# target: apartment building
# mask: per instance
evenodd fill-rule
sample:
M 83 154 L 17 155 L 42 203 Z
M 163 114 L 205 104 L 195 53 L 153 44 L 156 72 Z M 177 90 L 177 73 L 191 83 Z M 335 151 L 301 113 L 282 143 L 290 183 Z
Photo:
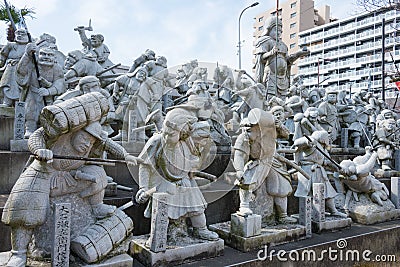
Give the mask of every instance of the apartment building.
M 310 0 L 290 0 L 279 4 L 278 11 L 279 16 L 281 17 L 283 22 L 282 32 L 282 41 L 288 46 L 289 54 L 296 53 L 299 49 L 299 33 L 311 28 L 331 22 L 330 15 L 330 6 L 325 5 L 317 9 L 314 6 L 314 1 Z M 265 20 L 269 17 L 276 14 L 276 7 L 259 14 L 255 17 L 255 21 L 253 25 L 254 31 L 254 45 L 256 42 L 258 37 L 262 35 Z M 292 68 L 292 75 L 297 74 L 297 68 L 296 65 Z
M 400 33 L 397 33 L 400 28 L 400 11 L 382 9 L 373 12 L 363 13 L 324 25 L 303 31 L 299 35 L 299 42 L 307 44 L 311 54 L 297 62 L 299 74 L 303 75 L 304 86 L 311 87 L 318 86 L 326 88 L 333 88 L 355 92 L 363 88 L 369 88 L 377 93 L 382 91 L 382 86 L 389 90 L 395 87 L 391 80 L 391 76 L 397 72 L 396 64 L 400 63 Z M 384 75 L 384 84 L 381 82 Z M 384 53 L 384 60 L 381 59 Z

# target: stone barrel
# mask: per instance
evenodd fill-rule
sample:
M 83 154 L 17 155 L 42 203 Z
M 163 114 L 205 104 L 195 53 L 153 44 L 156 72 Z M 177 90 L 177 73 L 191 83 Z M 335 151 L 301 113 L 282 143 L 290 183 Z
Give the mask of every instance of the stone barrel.
M 60 103 L 44 107 L 40 115 L 40 122 L 46 132 L 50 136 L 55 136 L 78 130 L 89 124 L 90 122 L 99 121 L 105 116 L 106 116 L 110 108 L 108 100 L 104 95 L 98 92 L 91 92 L 65 101 Z
M 123 211 L 116 209 L 115 213 L 110 217 L 98 221 L 79 236 L 71 241 L 71 250 L 87 263 L 91 263 L 99 261 L 105 256 L 117 245 L 127 237 L 133 231 L 133 222 Z

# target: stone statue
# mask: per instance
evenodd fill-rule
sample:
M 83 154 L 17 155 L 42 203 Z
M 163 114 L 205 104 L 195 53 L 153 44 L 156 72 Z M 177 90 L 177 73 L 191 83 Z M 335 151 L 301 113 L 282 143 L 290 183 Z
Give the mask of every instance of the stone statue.
M 143 126 L 147 115 L 148 115 L 147 105 L 143 97 L 146 97 L 146 95 L 141 95 L 141 87 L 143 83 L 146 79 L 148 74 L 145 68 L 141 67 L 136 69 L 133 73 L 129 73 L 119 76 L 115 82 L 112 96 L 116 109 L 115 115 L 118 122 L 123 122 L 122 128 L 117 136 L 113 137 L 113 140 L 126 140 L 127 136 L 128 127 L 134 128 L 135 127 Z M 137 113 L 136 120 L 136 126 L 132 125 L 128 126 L 129 111 L 131 110 Z M 144 142 L 144 131 L 140 137 L 141 141 Z
M 2 221 L 6 224 L 11 226 L 12 248 L 12 256 L 7 266 L 26 266 L 26 251 L 34 229 L 46 221 L 49 205 L 49 196 L 53 197 L 67 194 L 76 193 L 90 204 L 91 211 L 96 218 L 103 218 L 113 215 L 115 207 L 103 203 L 104 191 L 107 184 L 107 176 L 102 166 L 95 162 L 87 162 L 83 160 L 63 159 L 63 155 L 82 157 L 101 158 L 105 150 L 117 158 L 121 158 L 136 164 L 136 159 L 128 154 L 123 147 L 107 138 L 98 121 L 107 114 L 109 108 L 107 99 L 101 93 L 95 92 L 67 100 L 59 104 L 48 106 L 41 112 L 40 119 L 43 126 L 35 131 L 28 140 L 28 146 L 33 156 L 25 169 L 14 186 L 6 203 L 2 216 Z M 76 120 L 74 116 L 79 116 L 80 113 L 80 120 Z
M 288 49 L 285 43 L 283 43 L 281 39 L 282 29 L 282 20 L 275 17 L 270 17 L 265 21 L 263 34 L 258 39 L 255 46 L 256 61 L 255 68 L 256 75 L 255 80 L 260 83 L 262 83 L 266 86 L 267 94 L 273 96 L 284 98 L 289 92 L 288 90 L 290 86 L 290 73 L 291 65 L 300 57 L 309 53 L 309 50 L 302 50 L 292 55 L 288 55 Z
M 37 51 L 37 46 L 33 43 L 27 45 L 26 50 L 19 62 L 17 66 L 17 81 L 22 90 L 21 99 L 26 101 L 26 108 L 25 137 L 28 138 L 38 127 L 38 120 L 41 109 L 46 105 L 52 104 L 55 96 L 62 94 L 65 90 L 65 85 L 63 71 L 59 65 L 55 63 L 55 59 L 54 50 L 47 48 L 43 48 L 38 51 L 38 62 L 39 78 L 36 72 L 33 60 L 33 52 Z
M 323 101 L 318 107 L 320 119 L 320 124 L 330 135 L 331 141 L 334 142 L 337 138 L 340 131 L 341 130 L 339 121 L 338 112 L 337 105 L 336 107 L 338 91 L 334 90 L 330 90 L 332 91 L 327 92 L 326 99 L 326 101 Z
M 392 161 L 394 154 L 394 150 L 398 148 L 398 141 L 395 134 L 397 130 L 396 127 L 396 121 L 393 119 L 386 119 L 381 121 L 381 128 L 378 128 L 375 133 L 372 141 L 374 146 L 377 150 L 378 158 L 380 162 L 382 170 L 392 170 Z
M 105 96 L 108 100 L 110 108 L 108 113 L 106 117 L 100 122 L 103 126 L 103 130 L 105 130 L 108 134 L 112 134 L 113 132 L 109 123 L 115 120 L 115 109 L 114 105 L 113 100 L 108 91 L 102 88 L 101 87 L 99 79 L 95 76 L 85 76 L 79 80 L 78 85 L 75 89 L 69 90 L 55 99 L 54 104 L 60 103 L 63 101 L 85 94 L 93 92 L 99 92 Z
M 198 67 L 198 62 L 197 60 L 193 60 L 184 64 L 179 68 L 177 70 L 177 74 L 175 86 L 180 94 L 185 94 L 190 87 L 188 84 L 189 79 L 192 74 L 196 72 L 195 71 Z
M 61 67 L 64 67 L 64 64 L 66 57 L 62 52 L 58 50 L 58 48 L 56 44 L 56 38 L 53 36 L 49 34 L 45 33 L 43 33 L 36 42 L 36 46 L 37 44 L 38 48 L 47 47 L 54 50 L 56 61 Z
M 306 137 L 302 137 L 294 141 L 294 145 L 300 154 L 299 164 L 304 171 L 308 174 L 310 179 L 306 178 L 302 173 L 298 173 L 298 186 L 294 196 L 299 197 L 303 197 L 312 196 L 312 183 L 323 183 L 325 186 L 324 194 L 326 208 L 330 211 L 331 215 L 343 217 L 347 218 L 347 215 L 336 210 L 334 198 L 338 194 L 329 181 L 325 167 L 333 165 L 326 156 L 329 156 L 330 140 L 328 132 L 324 131 L 314 131 L 310 137 L 310 142 Z
M 68 53 L 64 64 L 64 68 L 66 72 L 64 76 L 66 81 L 71 80 L 72 78 L 88 76 L 88 75 L 95 76 L 99 73 L 105 69 L 97 62 L 96 57 L 91 54 L 85 54 L 81 51 L 75 50 Z
M 314 107 L 308 107 L 304 113 L 297 114 L 294 118 L 295 124 L 295 130 L 293 138 L 293 140 L 295 140 L 304 136 L 304 135 L 309 136 L 314 132 L 324 130 L 320 124 L 319 123 L 319 113 L 318 108 Z
M 389 195 L 389 191 L 383 183 L 379 181 L 372 175 L 371 176 L 371 171 L 375 166 L 378 155 L 376 151 L 372 152 L 371 147 L 367 146 L 365 155 L 361 156 L 358 156 L 352 160 L 343 160 L 340 164 L 341 167 L 340 172 L 342 175 L 340 177 L 343 183 L 347 186 L 348 190 L 346 194 L 344 209 L 348 211 L 348 205 L 352 194 L 364 193 L 370 195 L 371 200 L 381 206 L 383 206 L 383 201 L 387 200 Z
M 151 207 L 152 203 L 151 194 L 147 193 L 150 189 L 155 188 L 157 192 L 161 192 L 168 193 L 168 198 L 166 202 L 168 207 L 168 218 L 175 220 L 186 217 L 190 218 L 193 228 L 193 235 L 198 238 L 208 240 L 217 240 L 219 235 L 207 229 L 206 222 L 206 218 L 204 212 L 207 204 L 202 194 L 195 181 L 195 173 L 200 170 L 203 163 L 202 158 L 208 155 L 209 151 L 205 147 L 204 141 L 210 140 L 209 126 L 204 127 L 205 122 L 199 122 L 196 116 L 195 107 L 190 108 L 188 104 L 181 107 L 177 106 L 172 110 L 167 113 L 161 133 L 153 135 L 147 142 L 143 150 L 138 157 L 144 161 L 140 164 L 139 171 L 139 190 L 136 195 L 136 199 L 138 203 L 144 203 L 150 200 L 144 215 L 150 218 Z
M 287 169 L 286 165 L 286 161 L 282 161 L 283 156 L 281 154 L 280 156 L 276 149 L 275 151 L 273 159 L 271 169 L 267 176 L 265 183 L 266 187 L 266 191 L 269 195 L 273 197 L 274 206 L 276 210 L 277 221 L 284 224 L 289 223 L 296 223 L 297 220 L 288 216 L 287 211 L 287 198 L 293 191 L 291 183 L 291 177 Z M 284 125 L 285 116 L 284 112 L 284 108 L 280 106 L 274 106 L 270 111 L 274 117 L 277 141 L 276 139 L 276 147 L 277 149 L 282 148 L 278 140 L 288 140 L 290 133 L 289 129 Z
M 392 110 L 388 109 L 384 109 L 377 115 L 376 120 L 376 130 L 383 128 L 383 124 L 384 120 L 391 119 L 397 120 L 397 116 L 396 115 Z
M 244 216 L 254 214 L 250 207 L 250 203 L 252 199 L 253 192 L 264 182 L 271 168 L 273 156 L 275 151 L 275 144 L 276 134 L 274 118 L 271 113 L 255 108 L 250 111 L 248 117 L 240 123 L 243 128 L 242 132 L 237 138 L 234 147 L 234 158 L 233 165 L 236 171 L 237 178 L 236 183 L 239 187 L 240 205 L 238 213 Z
M 12 106 L 14 102 L 19 100 L 21 92 L 16 80 L 16 68 L 19 61 L 25 52 L 25 48 L 28 42 L 28 36 L 26 30 L 22 29 L 18 29 L 15 33 L 15 42 L 9 42 L 1 49 L 0 54 L 0 66 L 5 68 L 0 81 L 0 96 L 3 96 L 3 101 L 2 106 L 8 107 Z
M 104 44 L 104 36 L 101 34 L 92 34 L 89 40 L 86 35 L 85 32 L 86 28 L 81 26 L 78 27 L 73 30 L 79 31 L 78 32 L 78 33 L 82 42 L 84 49 L 83 51 L 86 53 L 90 53 L 95 57 L 97 61 L 103 68 L 107 68 L 113 65 L 113 64 L 109 59 L 110 51 L 108 47 Z
M 355 121 L 350 124 L 348 128 L 351 133 L 350 134 L 350 139 L 353 141 L 352 146 L 355 148 L 360 148 L 360 141 L 362 136 L 366 136 L 367 139 L 370 137 L 367 136 L 368 132 L 368 125 L 370 117 L 373 111 L 373 107 L 369 104 L 364 105 L 366 106 L 361 105 L 357 105 L 355 108 L 356 114 L 357 115 Z
M 304 113 L 308 107 L 308 103 L 301 96 L 295 95 L 293 96 L 292 96 L 286 100 L 285 105 L 292 109 L 293 113 L 291 116 L 289 116 L 285 122 L 285 125 L 292 134 L 294 133 L 295 129 L 294 116 L 299 113 Z
M 130 73 L 133 72 L 139 67 L 143 66 L 146 62 L 151 61 L 156 59 L 155 57 L 155 53 L 154 51 L 150 49 L 146 49 L 144 53 L 134 60 L 134 62 L 130 68 L 128 72 Z

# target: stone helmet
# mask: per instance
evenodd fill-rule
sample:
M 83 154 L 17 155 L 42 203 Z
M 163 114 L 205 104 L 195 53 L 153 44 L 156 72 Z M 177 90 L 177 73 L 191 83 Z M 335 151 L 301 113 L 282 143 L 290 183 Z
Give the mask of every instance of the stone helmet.
M 278 21 L 278 26 L 281 26 L 282 28 L 282 19 L 278 17 L 278 20 L 276 16 L 272 16 L 267 19 L 266 20 L 264 24 L 264 30 L 262 35 L 268 35 L 273 27 L 276 27 Z

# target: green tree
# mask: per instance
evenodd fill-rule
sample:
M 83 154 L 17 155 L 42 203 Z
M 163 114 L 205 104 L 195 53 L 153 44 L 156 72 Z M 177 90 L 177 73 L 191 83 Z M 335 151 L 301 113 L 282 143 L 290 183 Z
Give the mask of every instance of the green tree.
M 21 26 L 22 20 L 20 15 L 21 15 L 25 18 L 26 17 L 34 18 L 33 14 L 35 14 L 35 12 L 33 8 L 29 8 L 25 7 L 21 9 L 17 9 L 14 5 L 9 5 L 9 9 L 11 14 L 12 19 L 16 25 Z M 1 5 L 0 6 L 0 21 L 4 21 L 8 24 L 7 35 L 7 40 L 10 41 L 14 41 L 15 34 L 15 30 L 12 25 L 11 20 L 8 14 L 5 4 Z

